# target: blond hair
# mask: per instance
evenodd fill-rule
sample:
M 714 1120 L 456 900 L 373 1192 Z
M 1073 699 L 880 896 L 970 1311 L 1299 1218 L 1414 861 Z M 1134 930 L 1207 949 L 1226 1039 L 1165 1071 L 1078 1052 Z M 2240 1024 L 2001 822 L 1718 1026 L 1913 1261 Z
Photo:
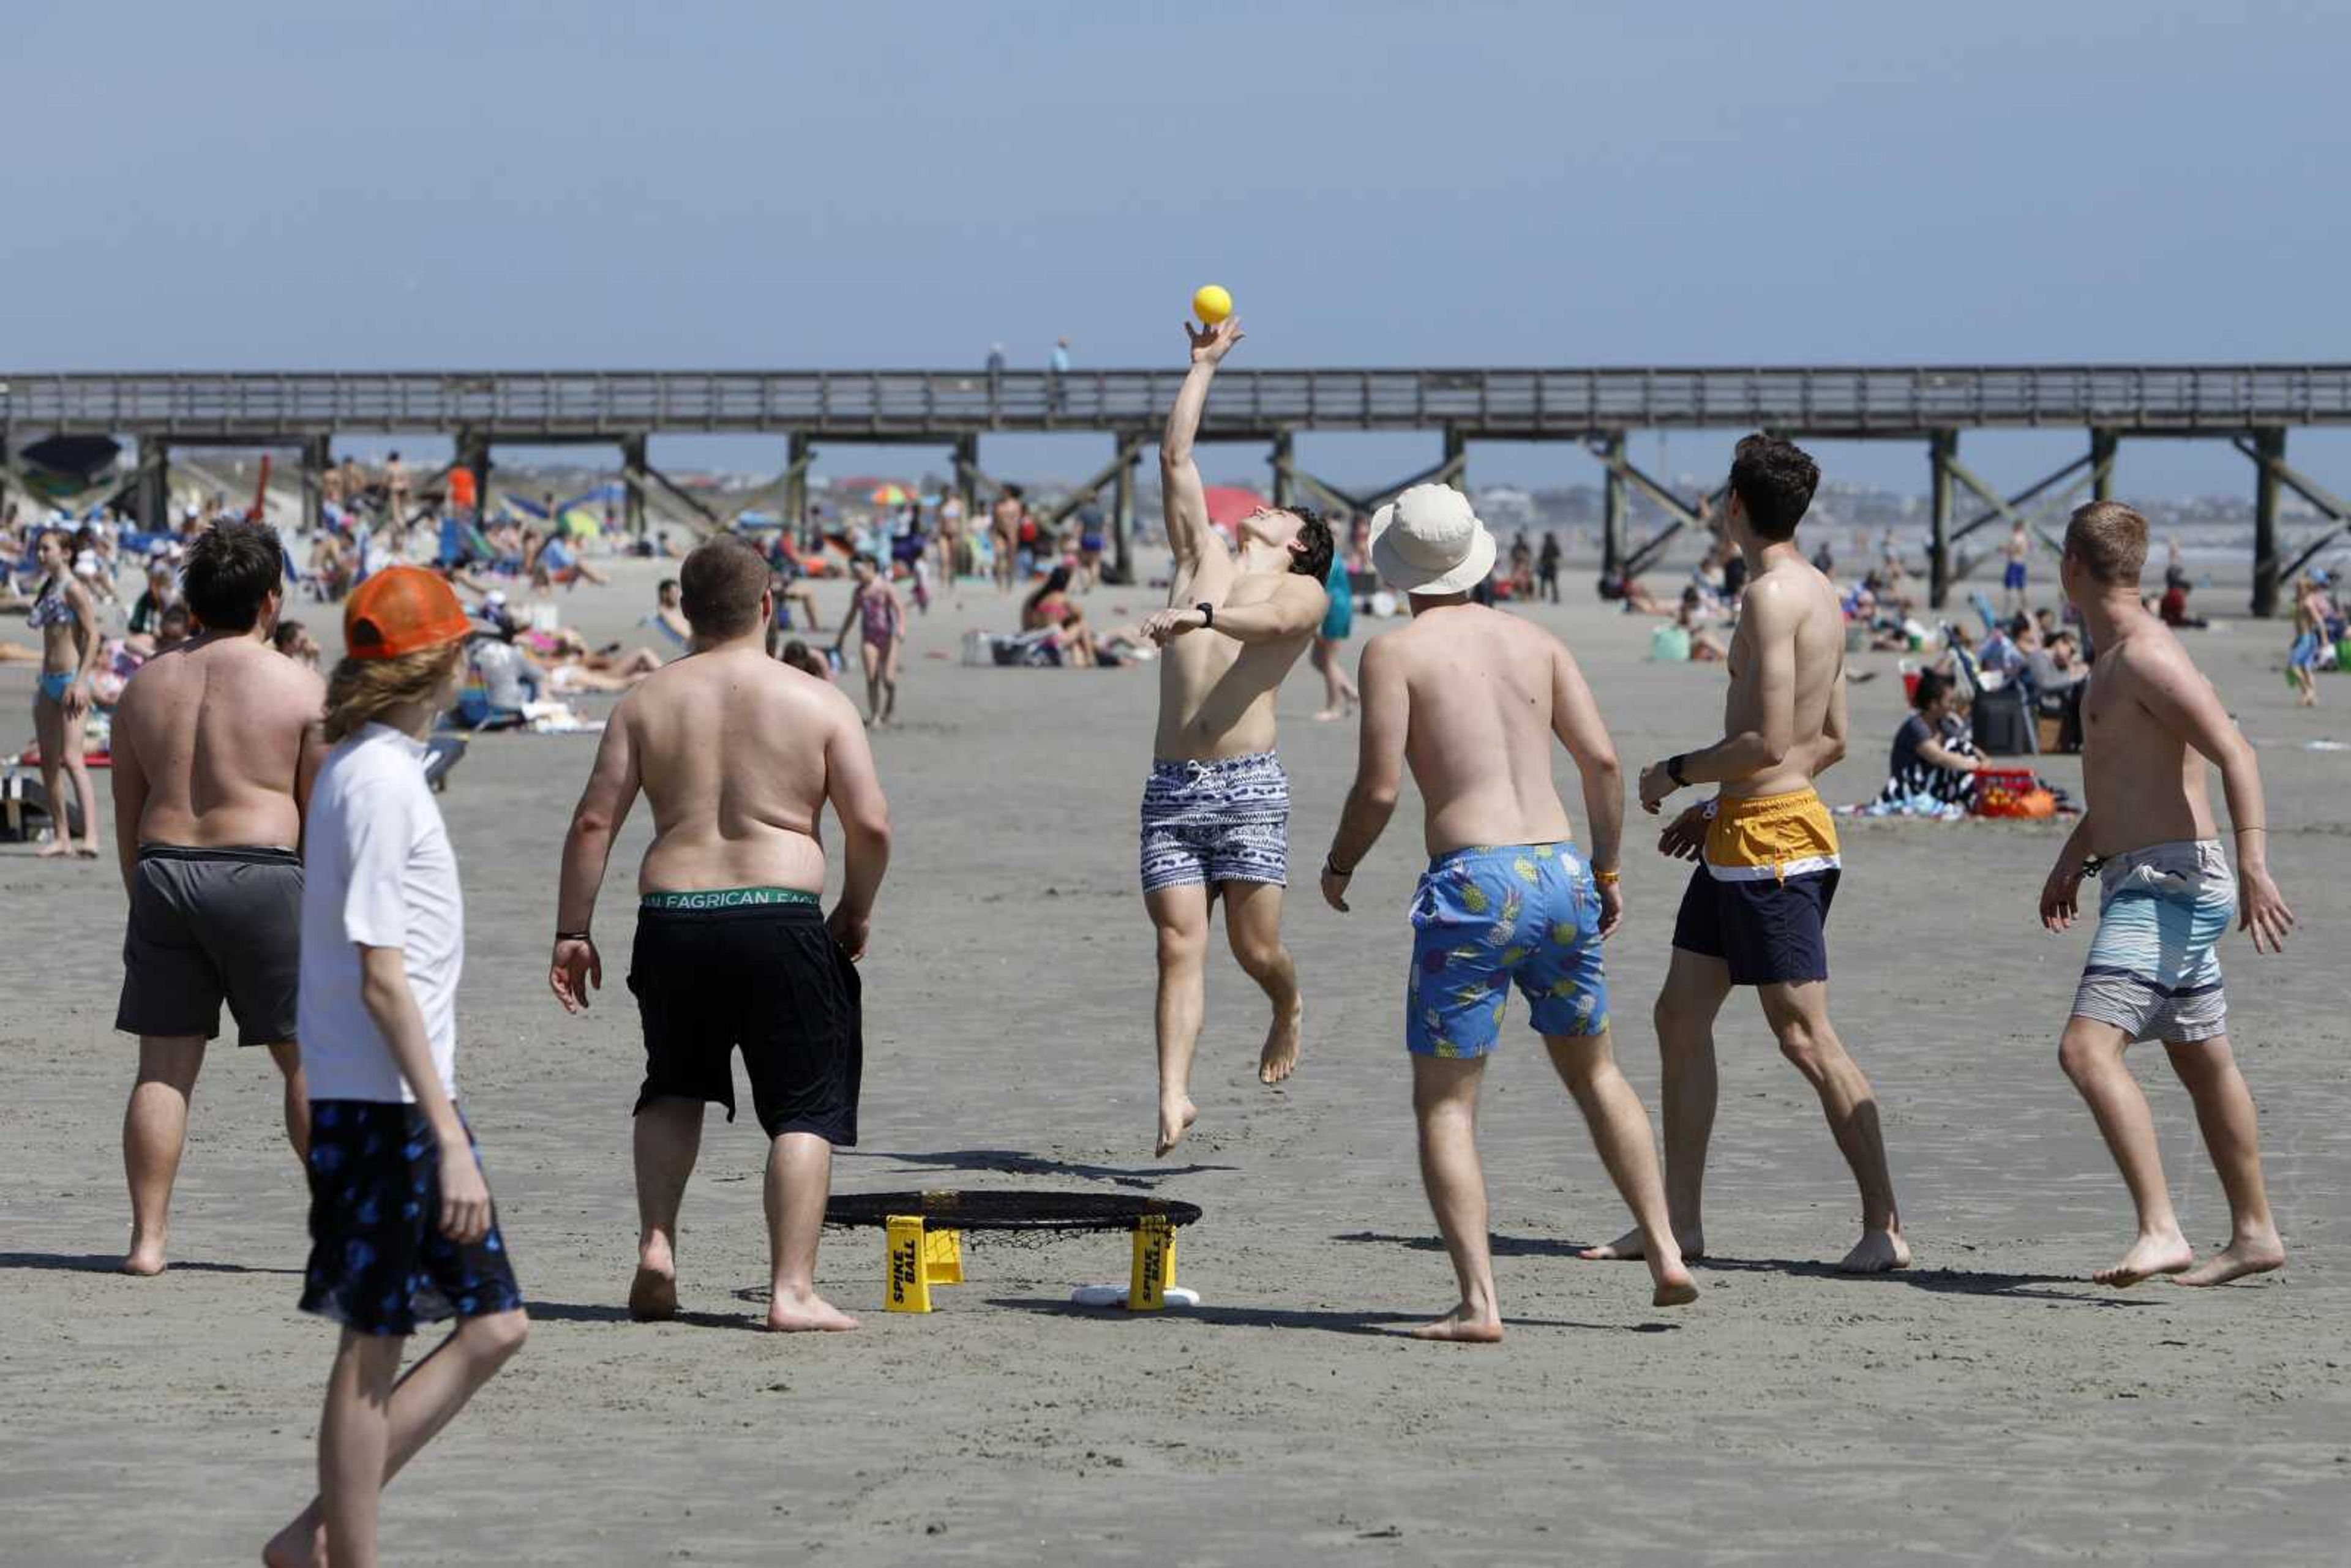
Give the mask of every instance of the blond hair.
M 463 640 L 388 659 L 341 659 L 329 681 L 324 724 L 326 739 L 331 744 L 343 740 L 392 708 L 429 699 L 444 681 L 452 667 L 465 656 Z
M 2148 526 L 2143 515 L 2125 504 L 2109 500 L 2086 503 L 2072 513 L 2064 543 L 2065 551 L 2080 562 L 2095 581 L 2109 586 L 2137 586 L 2143 571 L 2147 550 Z

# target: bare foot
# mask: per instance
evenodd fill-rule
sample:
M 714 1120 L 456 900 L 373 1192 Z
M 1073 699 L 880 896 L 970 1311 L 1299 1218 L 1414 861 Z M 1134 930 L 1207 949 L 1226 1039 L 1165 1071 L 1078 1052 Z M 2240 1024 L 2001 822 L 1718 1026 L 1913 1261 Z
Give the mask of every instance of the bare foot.
M 100 855 L 100 849 L 94 840 L 76 847 L 76 854 L 81 859 L 97 860 Z
M 632 1279 L 628 1298 L 628 1308 L 631 1318 L 637 1322 L 667 1321 L 674 1316 L 677 1309 L 677 1293 L 674 1268 L 661 1268 L 641 1261 Z
M 1466 1301 L 1436 1322 L 1416 1326 L 1409 1331 L 1410 1336 L 1421 1340 L 1481 1343 L 1499 1343 L 1503 1336 L 1502 1325 L 1498 1314 L 1489 1310 L 1482 1312 L 1473 1310 Z
M 766 1324 L 769 1331 L 783 1333 L 853 1331 L 860 1326 L 857 1320 L 835 1308 L 811 1291 L 797 1294 L 778 1291 L 773 1293 Z
M 145 1240 L 134 1233 L 131 1246 L 120 1267 L 123 1273 L 138 1277 L 152 1277 L 165 1271 L 166 1264 L 162 1237 Z
M 1912 1260 L 1907 1245 L 1898 1232 L 1885 1230 L 1865 1230 L 1861 1239 L 1836 1265 L 1840 1272 L 1865 1274 L 1893 1271 L 1907 1268 Z
M 1646 1244 L 1637 1227 L 1610 1243 L 1582 1249 L 1575 1256 L 1587 1260 L 1646 1260 Z M 1705 1256 L 1702 1228 L 1694 1228 L 1676 1233 L 1684 1263 L 1700 1261 Z
M 2093 1272 L 2094 1282 L 2126 1289 L 2158 1274 L 2180 1274 L 2189 1270 L 2195 1261 L 2192 1248 L 2176 1229 L 2165 1235 L 2141 1236 L 2116 1266 Z
M 1302 1040 L 1302 1002 L 1293 1004 L 1286 1015 L 1277 1017 L 1271 1024 L 1261 1052 L 1259 1076 L 1261 1083 L 1271 1085 L 1284 1081 L 1294 1072 Z
M 296 1517 L 265 1545 L 261 1557 L 266 1568 L 323 1568 L 327 1562 L 327 1546 L 323 1521 L 316 1517 L 315 1506 Z
M 2286 1258 L 2282 1240 L 2273 1230 L 2265 1236 L 2233 1239 L 2228 1247 L 2201 1264 L 2179 1274 L 2175 1282 L 2183 1286 L 2206 1287 L 2220 1285 L 2246 1276 L 2274 1270 L 2282 1267 Z
M 1660 1308 L 1681 1306 L 1695 1302 L 1698 1295 L 1698 1288 L 1687 1268 L 1677 1261 L 1671 1265 L 1653 1265 L 1653 1306 Z
M 1160 1124 L 1155 1155 L 1164 1156 L 1180 1142 L 1197 1119 L 1197 1108 L 1187 1094 L 1173 1104 L 1163 1102 L 1160 1112 Z
M 69 840 L 54 839 L 37 852 L 37 858 L 53 859 L 68 857 L 73 852 L 73 847 Z
M 1342 709 L 1327 707 L 1315 712 L 1311 716 L 1316 722 L 1331 722 L 1338 720 L 1345 716 Z

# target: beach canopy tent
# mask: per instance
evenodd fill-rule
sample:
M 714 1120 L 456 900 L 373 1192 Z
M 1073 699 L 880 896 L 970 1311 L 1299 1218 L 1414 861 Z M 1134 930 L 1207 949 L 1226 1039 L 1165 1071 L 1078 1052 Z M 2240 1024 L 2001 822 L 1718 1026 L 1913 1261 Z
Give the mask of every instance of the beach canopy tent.
M 14 452 L 7 476 L 29 493 L 50 502 L 69 506 L 78 504 L 94 489 L 117 482 L 117 464 L 123 450 L 119 443 L 103 434 L 56 434 L 26 444 Z

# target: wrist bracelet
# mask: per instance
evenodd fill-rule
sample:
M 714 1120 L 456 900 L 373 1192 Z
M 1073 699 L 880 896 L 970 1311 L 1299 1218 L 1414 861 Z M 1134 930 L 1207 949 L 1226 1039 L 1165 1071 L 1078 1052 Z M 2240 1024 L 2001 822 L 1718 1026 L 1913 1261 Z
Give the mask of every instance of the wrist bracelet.
M 1621 882 L 1621 870 L 1617 869 L 1601 870 L 1594 868 L 1591 873 L 1594 882 L 1602 885 L 1615 885 Z

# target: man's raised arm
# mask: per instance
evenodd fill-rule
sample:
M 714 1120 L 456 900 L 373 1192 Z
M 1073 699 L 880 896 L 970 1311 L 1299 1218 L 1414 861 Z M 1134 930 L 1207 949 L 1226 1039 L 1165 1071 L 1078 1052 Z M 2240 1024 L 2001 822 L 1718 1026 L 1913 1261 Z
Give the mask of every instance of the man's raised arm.
M 1191 340 L 1191 366 L 1171 410 L 1164 431 L 1160 453 L 1164 514 L 1168 539 L 1179 574 L 1197 560 L 1215 537 L 1208 522 L 1203 487 L 1192 454 L 1210 382 L 1225 355 L 1244 335 L 1237 319 L 1229 318 L 1216 326 L 1196 329 L 1186 323 L 1186 329 Z

